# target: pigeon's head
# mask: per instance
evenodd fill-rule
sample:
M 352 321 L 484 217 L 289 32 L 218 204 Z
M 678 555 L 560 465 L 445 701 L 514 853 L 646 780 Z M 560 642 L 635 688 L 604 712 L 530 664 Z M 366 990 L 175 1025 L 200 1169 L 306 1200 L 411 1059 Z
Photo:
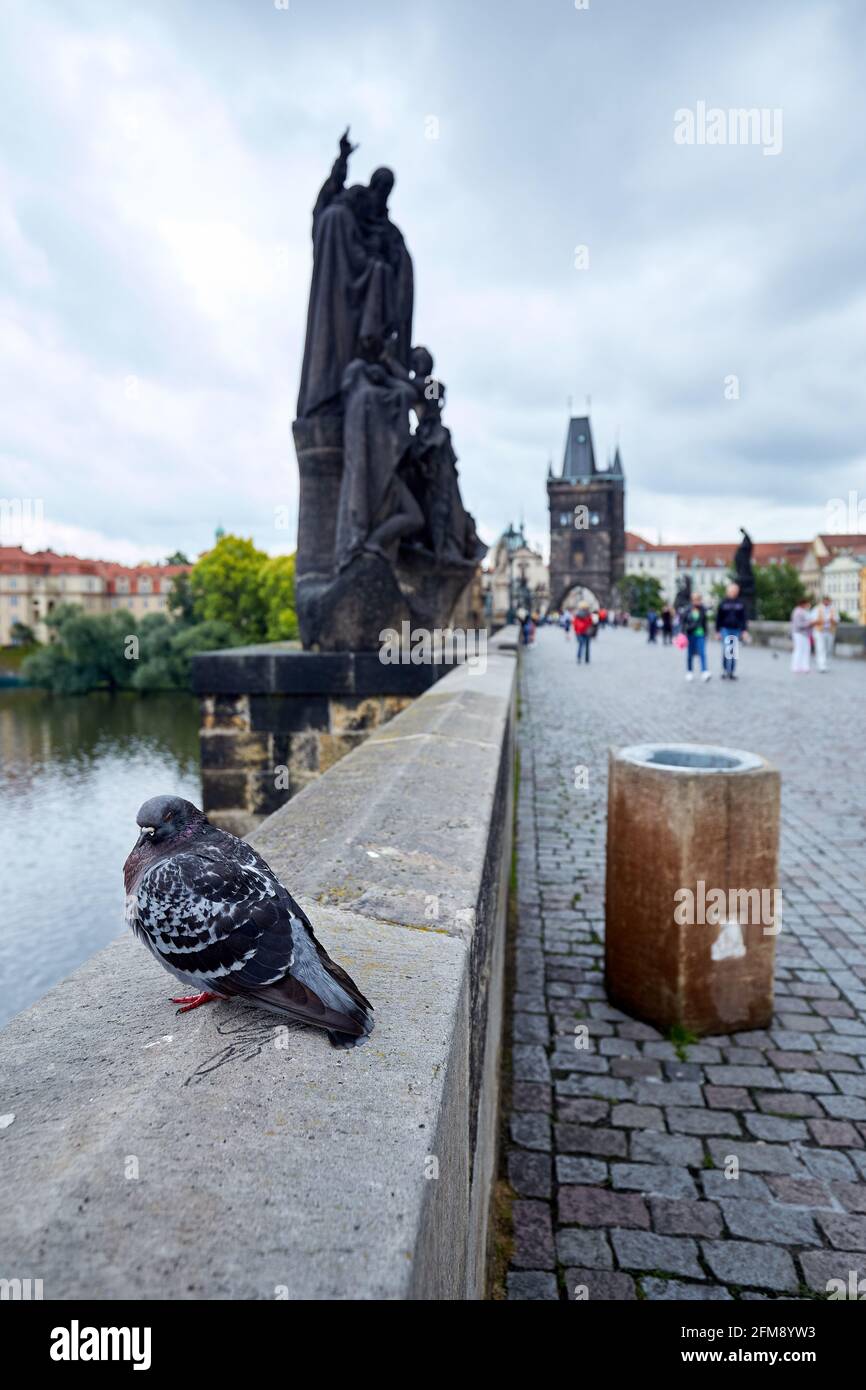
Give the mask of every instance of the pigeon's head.
M 156 796 L 143 803 L 137 814 L 136 820 L 141 832 L 136 847 L 147 843 L 157 845 L 171 841 L 182 835 L 192 833 L 207 822 L 203 813 L 190 802 L 175 796 Z

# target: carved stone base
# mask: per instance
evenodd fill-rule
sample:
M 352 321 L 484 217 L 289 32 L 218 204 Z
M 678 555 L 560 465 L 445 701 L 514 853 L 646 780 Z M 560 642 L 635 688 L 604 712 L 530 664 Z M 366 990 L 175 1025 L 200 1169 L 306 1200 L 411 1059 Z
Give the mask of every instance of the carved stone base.
M 335 652 L 355 650 L 377 652 L 381 645 L 380 633 L 387 628 L 399 628 L 403 621 L 416 622 L 420 619 L 401 592 L 390 565 L 384 558 L 373 554 L 360 554 L 334 578 L 328 581 L 306 581 L 297 586 L 298 605 L 305 613 L 304 638 L 305 646 L 325 652 Z

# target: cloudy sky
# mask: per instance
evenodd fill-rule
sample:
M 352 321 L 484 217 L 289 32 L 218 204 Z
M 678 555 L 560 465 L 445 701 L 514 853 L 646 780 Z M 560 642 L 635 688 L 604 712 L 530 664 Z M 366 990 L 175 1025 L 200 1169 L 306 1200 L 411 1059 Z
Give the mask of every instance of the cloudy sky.
M 759 540 L 809 536 L 826 527 L 828 501 L 866 487 L 864 85 L 865 4 L 851 0 L 471 0 L 193 0 L 11 0 L 4 6 L 0 134 L 0 496 L 42 499 L 45 525 L 23 542 L 132 561 L 207 547 L 219 523 L 275 552 L 292 548 L 297 485 L 291 434 L 311 263 L 310 210 L 346 122 L 361 145 L 350 166 L 353 182 L 390 163 L 398 177 L 390 207 L 416 262 L 415 339 L 431 346 L 442 379 L 467 502 L 488 541 L 521 514 L 536 540 L 546 533 L 545 471 L 560 464 L 570 398 L 580 414 L 589 395 L 597 456 L 620 443 L 627 480 L 627 525 L 665 540 L 726 539 L 745 523 Z M 766 138 L 747 144 L 677 142 L 700 102 L 710 109 L 762 108 Z

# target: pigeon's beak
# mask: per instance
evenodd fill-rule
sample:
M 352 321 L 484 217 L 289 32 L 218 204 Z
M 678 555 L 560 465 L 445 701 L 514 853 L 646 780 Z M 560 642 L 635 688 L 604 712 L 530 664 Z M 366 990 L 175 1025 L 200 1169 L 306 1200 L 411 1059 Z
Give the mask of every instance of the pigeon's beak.
M 143 826 L 141 829 L 135 848 L 137 849 L 146 843 L 153 837 L 155 828 L 151 826 Z

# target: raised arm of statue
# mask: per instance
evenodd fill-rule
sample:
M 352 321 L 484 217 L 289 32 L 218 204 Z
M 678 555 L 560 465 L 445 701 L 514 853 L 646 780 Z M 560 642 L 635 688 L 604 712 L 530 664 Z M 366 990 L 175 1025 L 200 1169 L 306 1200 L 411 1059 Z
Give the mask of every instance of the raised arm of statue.
M 314 226 L 318 214 L 328 206 L 337 194 L 343 190 L 348 171 L 348 157 L 359 147 L 349 142 L 349 126 L 340 138 L 339 147 L 339 154 L 333 165 L 329 175 L 319 192 L 313 211 L 313 220 Z

